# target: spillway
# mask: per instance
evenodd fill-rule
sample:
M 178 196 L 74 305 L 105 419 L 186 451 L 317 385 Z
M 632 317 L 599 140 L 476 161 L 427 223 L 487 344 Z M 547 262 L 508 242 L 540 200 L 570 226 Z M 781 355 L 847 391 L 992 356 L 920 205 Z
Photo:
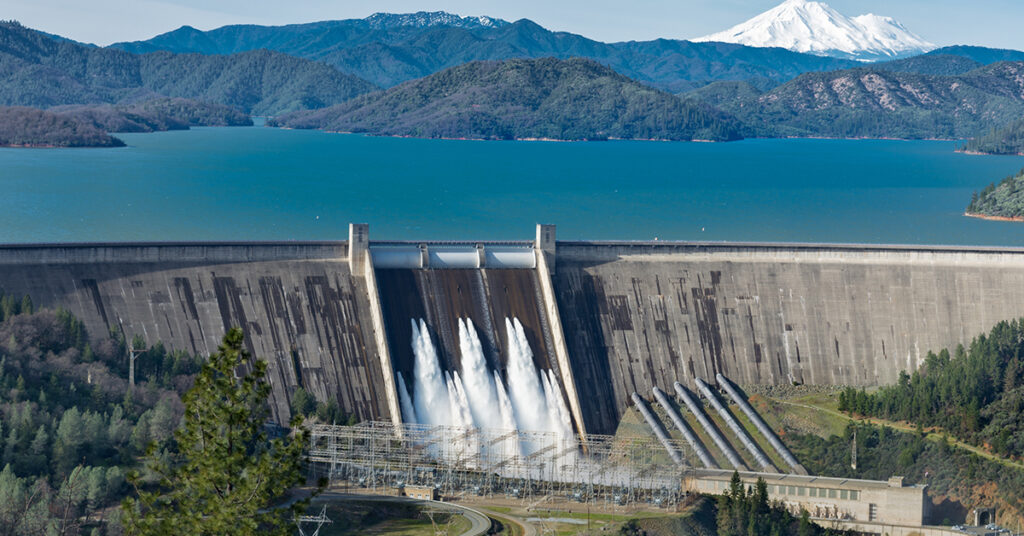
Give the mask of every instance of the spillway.
M 504 371 L 507 365 L 508 332 L 505 328 L 505 319 L 517 318 L 520 322 L 539 369 L 553 369 L 550 336 L 547 330 L 547 318 L 539 305 L 536 275 L 532 270 L 514 269 L 443 269 L 421 270 L 384 268 L 375 271 L 394 370 L 409 378 L 414 364 L 412 320 L 422 320 L 437 349 L 442 368 L 446 370 L 460 370 L 461 364 L 459 321 L 469 319 L 477 330 L 483 356 L 490 368 Z
M 392 367 L 397 379 L 404 421 L 435 425 L 467 426 L 553 433 L 565 437 L 572 436 L 575 429 L 557 360 L 553 356 L 553 337 L 543 301 L 533 246 L 500 245 L 496 246 L 446 244 L 413 246 L 400 244 L 373 248 L 371 252 Z

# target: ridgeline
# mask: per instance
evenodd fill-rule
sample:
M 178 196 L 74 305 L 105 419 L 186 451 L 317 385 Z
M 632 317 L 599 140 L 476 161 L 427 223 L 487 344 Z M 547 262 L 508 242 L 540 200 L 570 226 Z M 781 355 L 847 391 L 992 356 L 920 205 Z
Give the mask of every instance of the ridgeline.
M 270 122 L 275 126 L 385 135 L 437 138 L 590 140 L 613 139 L 697 140 L 726 141 L 740 139 L 744 130 L 734 119 L 703 104 L 685 101 L 665 92 L 643 85 L 591 60 L 543 58 L 468 63 L 382 92 L 370 94 L 331 108 L 290 114 Z
M 230 55 L 177 54 L 162 52 L 138 55 L 111 48 L 98 48 L 58 39 L 13 22 L 0 22 L 0 92 L 0 105 L 46 108 L 63 105 L 131 103 L 161 97 L 178 97 L 222 104 L 246 113 L 261 114 L 276 114 L 298 109 L 317 108 L 339 103 L 374 89 L 372 84 L 324 64 L 275 52 L 259 50 Z
M 956 76 L 924 74 L 894 70 L 884 64 L 847 70 L 804 74 L 765 93 L 743 84 L 715 84 L 694 92 L 690 96 L 704 101 L 734 115 L 763 137 L 825 137 L 848 138 L 957 139 L 970 137 L 989 130 L 994 125 L 1004 125 L 1024 115 L 1024 62 L 1002 62 L 981 67 Z

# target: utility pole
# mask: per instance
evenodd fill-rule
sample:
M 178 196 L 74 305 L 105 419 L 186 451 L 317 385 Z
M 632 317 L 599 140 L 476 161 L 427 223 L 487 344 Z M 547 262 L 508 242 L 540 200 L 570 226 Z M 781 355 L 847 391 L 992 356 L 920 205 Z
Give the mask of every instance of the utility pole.
M 129 343 L 129 383 L 130 389 L 134 389 L 135 383 L 135 362 L 137 358 L 136 351 L 134 347 L 134 340 Z
M 852 444 L 851 463 L 851 468 L 855 470 L 857 469 L 857 431 L 855 426 L 854 431 Z

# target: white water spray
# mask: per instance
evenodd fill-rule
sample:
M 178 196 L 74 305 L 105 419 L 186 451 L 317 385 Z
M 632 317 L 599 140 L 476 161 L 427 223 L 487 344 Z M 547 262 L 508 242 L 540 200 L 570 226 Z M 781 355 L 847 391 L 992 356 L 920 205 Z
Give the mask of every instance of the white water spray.
M 415 357 L 413 402 L 417 423 L 432 425 L 451 425 L 451 405 L 449 392 L 427 327 L 424 321 L 420 320 L 419 327 L 413 319 L 412 324 L 412 343 Z
M 494 409 L 498 407 L 498 399 L 493 376 L 490 374 L 479 338 L 471 320 L 467 319 L 459 319 L 459 342 L 461 357 L 461 366 L 463 382 L 467 396 L 469 408 L 472 413 L 474 423 L 478 427 L 493 427 L 494 417 Z
M 518 429 L 525 431 L 554 431 L 549 416 L 547 397 L 544 391 L 539 375 L 533 360 L 533 355 L 521 324 L 518 320 L 506 319 L 506 329 L 508 340 L 508 356 L 507 371 L 508 391 L 518 425 Z
M 506 378 L 504 383 L 498 371 L 489 370 L 476 329 L 471 321 L 459 319 L 459 346 L 461 357 L 461 371 L 442 372 L 436 351 L 424 320 L 412 321 L 412 345 L 415 356 L 413 394 L 410 398 L 401 374 L 398 379 L 402 409 L 406 421 L 423 424 L 495 429 L 498 424 L 502 429 L 532 432 L 553 432 L 560 441 L 573 438 L 571 420 L 558 379 L 553 370 L 538 370 L 522 324 L 516 319 L 506 319 L 506 331 L 508 340 Z M 466 444 L 448 446 L 454 455 L 464 456 L 485 447 L 478 439 L 467 439 Z M 510 455 L 532 452 L 538 446 L 521 444 L 512 439 Z
M 397 380 L 397 387 L 399 394 L 400 404 L 404 422 L 417 423 L 418 421 L 413 404 L 403 377 L 400 372 L 396 374 Z

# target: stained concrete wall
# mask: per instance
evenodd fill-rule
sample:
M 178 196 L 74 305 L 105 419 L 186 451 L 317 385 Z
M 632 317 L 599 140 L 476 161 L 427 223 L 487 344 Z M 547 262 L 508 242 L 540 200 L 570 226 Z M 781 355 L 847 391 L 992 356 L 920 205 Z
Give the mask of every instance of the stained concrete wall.
M 895 382 L 899 372 L 916 368 L 928 351 L 952 347 L 990 329 L 996 322 L 1024 316 L 1024 251 L 983 249 L 793 245 L 740 245 L 661 243 L 558 243 L 554 280 L 560 314 L 588 433 L 612 433 L 633 391 L 650 392 L 654 385 L 668 392 L 675 380 L 692 386 L 694 377 L 712 380 L 720 372 L 740 384 L 781 384 L 788 383 L 872 385 Z
M 612 433 L 633 391 L 647 393 L 655 386 L 670 392 L 674 380 L 691 385 L 693 377 L 712 378 L 719 372 L 739 383 L 781 384 L 791 382 L 868 385 L 894 382 L 900 370 L 916 368 L 928 350 L 954 346 L 990 329 L 996 322 L 1024 315 L 1024 250 L 875 247 L 812 245 L 558 242 L 552 282 L 586 432 Z M 67 308 L 83 320 L 93 337 L 113 329 L 202 355 L 213 351 L 228 326 L 242 325 L 252 352 L 269 361 L 275 413 L 282 421 L 288 418 L 288 399 L 299 384 L 323 400 L 335 398 L 345 410 L 365 419 L 388 419 L 390 414 L 381 359 L 375 339 L 366 279 L 350 273 L 346 243 L 126 244 L 0 246 L 0 288 L 14 294 L 29 294 L 38 305 Z M 555 368 L 548 314 L 534 270 L 472 270 L 441 274 L 378 270 L 380 295 L 395 370 L 411 371 L 407 319 L 424 315 L 439 332 L 447 367 L 458 367 L 453 318 L 469 315 L 480 326 L 498 324 L 508 313 L 523 319 L 540 368 Z M 504 334 L 500 327 L 483 338 L 498 369 Z
M 119 244 L 0 247 L 0 288 L 15 294 L 29 294 L 37 306 L 64 307 L 83 320 L 91 336 L 103 336 L 112 329 L 122 330 L 129 338 L 140 334 L 151 344 L 160 341 L 171 348 L 206 355 L 215 350 L 227 328 L 240 325 L 246 333 L 246 345 L 253 354 L 268 361 L 274 414 L 280 422 L 288 422 L 290 396 L 300 384 L 322 401 L 336 399 L 344 410 L 365 419 L 387 419 L 389 415 L 380 363 L 374 341 L 364 278 L 351 276 L 345 242 L 326 243 L 232 244 Z

